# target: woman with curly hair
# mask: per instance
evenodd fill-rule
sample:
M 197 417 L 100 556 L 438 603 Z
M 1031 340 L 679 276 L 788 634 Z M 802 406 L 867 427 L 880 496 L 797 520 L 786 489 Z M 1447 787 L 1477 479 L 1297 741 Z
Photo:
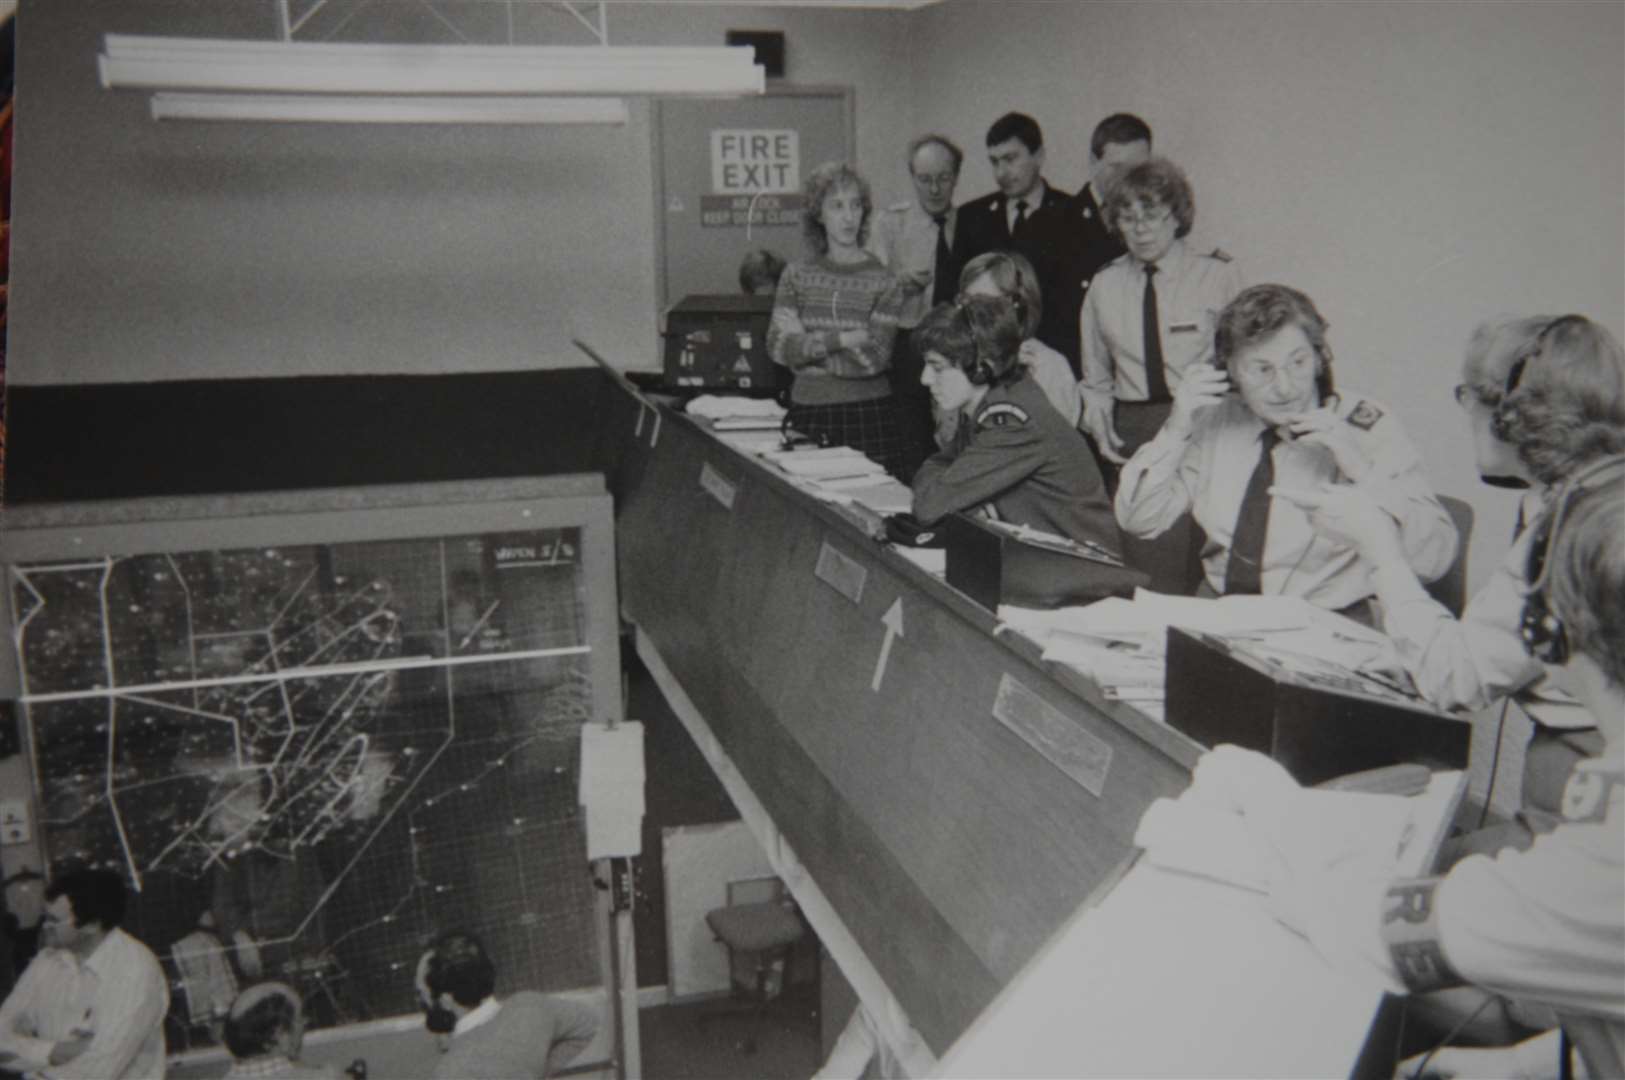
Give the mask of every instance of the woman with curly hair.
M 896 473 L 905 468 L 905 455 L 888 376 L 901 299 L 896 277 L 865 247 L 873 206 L 868 184 L 850 165 L 830 161 L 810 173 L 805 185 L 804 234 L 813 254 L 788 266 L 779 282 L 767 343 L 772 360 L 794 372 L 786 425 L 825 444 L 852 446 Z
M 1522 519 L 1530 522 L 1562 482 L 1596 460 L 1625 451 L 1625 351 L 1608 330 L 1577 314 L 1559 318 L 1508 320 L 1480 327 L 1470 344 L 1456 398 L 1466 412 L 1474 435 L 1479 472 L 1488 483 L 1530 487 Z M 1459 621 L 1426 593 L 1399 553 L 1395 525 L 1363 492 L 1337 486 L 1314 494 L 1311 522 L 1320 530 L 1353 543 L 1374 567 L 1373 580 L 1385 614 L 1384 625 L 1424 697 L 1442 707 L 1478 708 L 1524 687 L 1542 675 L 1542 665 L 1527 654 L 1519 635 L 1529 537 L 1521 534 L 1487 583 L 1473 596 Z

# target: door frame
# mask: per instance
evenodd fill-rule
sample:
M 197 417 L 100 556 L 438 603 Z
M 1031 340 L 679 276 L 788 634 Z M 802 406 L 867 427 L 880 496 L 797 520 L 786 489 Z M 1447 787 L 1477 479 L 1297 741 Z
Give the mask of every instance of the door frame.
M 667 198 L 663 158 L 665 115 L 663 100 L 651 99 L 650 121 L 655 273 L 657 320 L 664 331 L 664 314 L 673 301 L 667 296 L 668 285 L 665 261 L 666 246 L 665 227 Z M 857 160 L 855 88 L 849 85 L 829 84 L 792 85 L 788 84 L 771 84 L 761 98 L 823 97 L 838 98 L 844 102 L 846 158 L 855 168 L 860 168 Z

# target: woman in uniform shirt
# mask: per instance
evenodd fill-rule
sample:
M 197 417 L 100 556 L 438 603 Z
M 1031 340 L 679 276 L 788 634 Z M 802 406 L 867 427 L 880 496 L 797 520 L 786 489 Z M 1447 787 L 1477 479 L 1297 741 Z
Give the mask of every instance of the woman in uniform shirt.
M 1007 298 L 969 297 L 955 305 L 941 305 L 931 311 L 914 332 L 913 342 L 925 363 L 922 379 L 939 411 L 961 414 L 952 443 L 925 462 L 914 478 L 913 514 L 926 526 L 953 512 L 981 508 L 996 518 L 1098 546 L 1120 556 L 1121 544 L 1099 468 L 1081 434 L 1055 410 L 1018 358 L 1025 323 L 1019 304 Z
M 1325 321 L 1306 294 L 1272 283 L 1244 289 L 1219 315 L 1215 337 L 1215 365 L 1185 372 L 1161 430 L 1124 465 L 1115 504 L 1119 526 L 1136 537 L 1155 537 L 1189 510 L 1207 535 L 1202 552 L 1205 595 L 1285 593 L 1371 623 L 1372 568 L 1352 543 L 1318 533 L 1296 502 L 1272 496 L 1272 488 L 1316 489 L 1325 484 L 1353 485 L 1396 521 L 1400 555 L 1416 577 L 1431 581 L 1444 573 L 1455 555 L 1458 534 L 1448 513 L 1432 493 L 1410 440 L 1390 410 L 1369 396 L 1335 392 Z

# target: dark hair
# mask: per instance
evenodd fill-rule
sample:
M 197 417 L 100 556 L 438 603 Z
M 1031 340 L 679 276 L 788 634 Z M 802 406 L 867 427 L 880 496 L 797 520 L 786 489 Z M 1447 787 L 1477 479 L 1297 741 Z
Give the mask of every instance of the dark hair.
M 956 303 L 939 305 L 930 311 L 912 333 L 911 343 L 920 357 L 934 351 L 955 365 L 975 384 L 984 385 L 1014 382 L 1023 372 L 1018 359 L 1023 338 L 1021 320 L 1016 305 L 1009 297 L 967 297 Z
M 766 249 L 756 249 L 747 253 L 741 261 L 738 271 L 738 278 L 741 289 L 746 295 L 753 295 L 759 286 L 767 285 L 776 286 L 786 266 L 785 261 L 775 253 Z
M 492 995 L 495 988 L 495 973 L 493 964 L 479 939 L 470 932 L 454 931 L 441 935 L 430 947 L 431 954 L 425 974 L 425 980 L 432 998 L 438 1000 L 441 993 L 450 993 L 454 1001 L 467 1008 L 473 1008 Z
M 288 987 L 261 991 L 263 996 L 239 1014 L 234 1007 L 224 1024 L 223 1040 L 235 1059 L 249 1059 L 269 1054 L 281 1034 L 294 1028 L 301 1013 L 301 1004 Z M 249 987 L 239 998 L 256 991 L 258 987 Z
M 998 118 L 989 128 L 986 135 L 986 145 L 991 148 L 1013 139 L 1019 139 L 1030 153 L 1035 153 L 1043 147 L 1043 140 L 1041 130 L 1038 124 L 1031 116 L 1018 112 L 1009 112 Z
M 1570 648 L 1593 659 L 1614 689 L 1625 687 L 1625 484 L 1620 483 L 1625 458 L 1613 457 L 1608 465 L 1600 461 L 1591 466 L 1598 471 L 1590 483 L 1557 496 L 1566 506 L 1544 556 L 1545 579 L 1542 590 L 1551 613 L 1561 620 Z M 1548 520 L 1540 531 L 1552 525 Z
M 1302 330 L 1317 355 L 1316 388 L 1323 402 L 1333 392 L 1332 353 L 1326 338 L 1327 323 L 1306 293 L 1278 284 L 1260 284 L 1243 289 L 1219 314 L 1215 331 L 1215 361 L 1230 369 L 1238 353 L 1250 346 L 1273 336 L 1287 325 L 1296 325 Z
M 1591 461 L 1625 451 L 1625 352 L 1607 329 L 1580 315 L 1569 315 L 1552 321 L 1540 333 L 1531 352 L 1511 362 L 1493 424 L 1495 436 L 1513 445 L 1533 478 L 1546 485 L 1556 483 Z
M 852 186 L 859 192 L 863 214 L 858 240 L 860 246 L 867 242 L 873 209 L 873 203 L 869 185 L 852 165 L 834 161 L 821 164 L 809 174 L 804 184 L 805 204 L 803 212 L 803 234 L 812 250 L 820 254 L 828 252 L 828 238 L 821 216 L 823 202 L 829 194 L 843 186 Z
M 1149 147 L 1152 142 L 1151 129 L 1143 120 L 1133 114 L 1117 113 L 1105 118 L 1097 124 L 1091 136 L 1090 147 L 1092 156 L 1097 159 L 1103 155 L 1108 144 L 1126 144 L 1144 140 Z
M 1150 204 L 1168 207 L 1178 223 L 1176 237 L 1187 236 L 1194 223 L 1194 195 L 1188 179 L 1179 167 L 1165 158 L 1151 158 L 1129 169 L 1115 182 L 1107 195 L 1102 212 L 1109 231 L 1121 239 L 1117 218 L 1124 211 L 1136 204 Z
M 988 276 L 1002 293 L 1016 301 L 1024 339 L 1034 336 L 1042 315 L 1042 299 L 1039 280 L 1031 264 L 1024 255 L 1012 251 L 992 251 L 976 256 L 965 265 L 959 277 L 958 287 L 961 293 L 973 282 L 984 275 Z
M 67 896 L 77 924 L 82 927 L 90 923 L 95 923 L 109 931 L 120 925 L 126 908 L 126 889 L 122 877 L 114 871 L 103 869 L 75 869 L 58 874 L 48 884 L 44 892 L 45 899 L 50 902 L 60 896 Z
M 937 145 L 944 149 L 951 157 L 953 170 L 956 178 L 960 172 L 963 159 L 963 152 L 959 146 L 946 136 L 935 133 L 928 133 L 917 137 L 910 142 L 907 149 L 906 163 L 911 173 L 914 158 L 918 151 L 927 145 Z

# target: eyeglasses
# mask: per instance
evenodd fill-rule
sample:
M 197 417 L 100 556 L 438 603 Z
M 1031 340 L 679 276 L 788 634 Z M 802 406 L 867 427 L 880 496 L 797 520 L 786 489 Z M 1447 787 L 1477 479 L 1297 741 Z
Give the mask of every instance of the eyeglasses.
M 1139 226 L 1144 226 L 1153 228 L 1163 224 L 1171 217 L 1171 210 L 1165 206 L 1153 209 L 1133 212 L 1125 210 L 1118 213 L 1114 219 L 1120 230 L 1126 230 Z

